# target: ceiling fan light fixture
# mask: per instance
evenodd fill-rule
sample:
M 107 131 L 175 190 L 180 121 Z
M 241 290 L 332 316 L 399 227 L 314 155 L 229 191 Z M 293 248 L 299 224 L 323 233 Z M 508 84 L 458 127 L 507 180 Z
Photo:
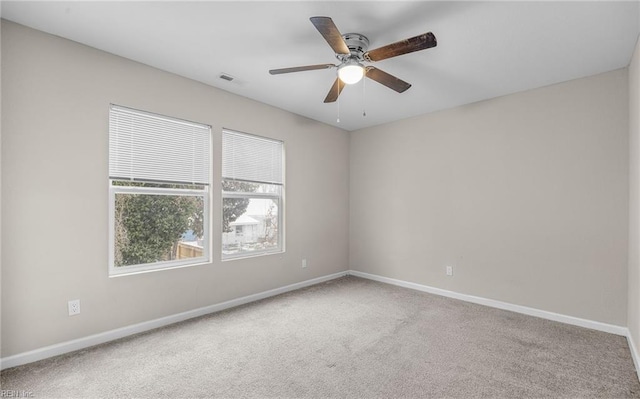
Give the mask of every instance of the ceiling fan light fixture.
M 356 61 L 349 61 L 339 67 L 338 72 L 338 76 L 343 83 L 348 84 L 354 84 L 358 82 L 363 78 L 364 74 L 364 68 L 361 64 Z

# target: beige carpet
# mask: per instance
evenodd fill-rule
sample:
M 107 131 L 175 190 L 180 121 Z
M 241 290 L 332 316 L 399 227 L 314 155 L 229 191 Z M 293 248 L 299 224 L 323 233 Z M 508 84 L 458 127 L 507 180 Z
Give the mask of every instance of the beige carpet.
M 3 371 L 1 375 L 1 389 L 33 392 L 33 398 L 58 397 L 87 398 L 119 397 L 174 398 L 209 397 L 366 398 L 468 398 L 477 397 L 500 398 L 640 398 L 640 391 L 626 338 L 352 277 L 346 277 L 326 283 L 78 352 Z

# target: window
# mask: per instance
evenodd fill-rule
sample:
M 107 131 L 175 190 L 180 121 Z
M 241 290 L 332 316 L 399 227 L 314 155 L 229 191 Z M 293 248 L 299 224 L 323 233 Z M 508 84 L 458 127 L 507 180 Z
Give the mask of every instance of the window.
M 222 259 L 229 259 L 283 251 L 283 206 L 284 188 L 283 169 L 284 157 L 283 142 L 248 134 L 224 130 L 222 138 L 222 196 L 223 208 L 222 243 Z
M 194 123 L 111 104 L 109 116 L 109 267 L 110 276 L 207 262 L 210 258 L 209 237 L 210 126 Z

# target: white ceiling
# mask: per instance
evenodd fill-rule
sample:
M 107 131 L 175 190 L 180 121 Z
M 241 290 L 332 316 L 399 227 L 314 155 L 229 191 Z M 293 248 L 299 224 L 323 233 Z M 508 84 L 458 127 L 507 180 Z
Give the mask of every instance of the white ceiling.
M 349 130 L 353 130 L 620 68 L 628 66 L 639 31 L 640 7 L 637 1 L 508 2 L 364 1 L 209 2 L 20 2 L 2 1 L 1 16 L 6 19 L 63 37 L 320 121 Z M 430 31 L 434 33 L 438 41 L 438 47 L 381 61 L 374 66 L 413 84 L 407 92 L 399 94 L 371 80 L 345 88 L 338 103 L 322 103 L 335 78 L 336 69 L 320 70 L 272 76 L 267 70 L 285 67 L 337 62 L 331 49 L 308 19 L 313 16 L 330 16 L 342 33 L 357 32 L 369 37 L 371 49 Z M 232 83 L 219 79 L 221 72 L 237 77 Z

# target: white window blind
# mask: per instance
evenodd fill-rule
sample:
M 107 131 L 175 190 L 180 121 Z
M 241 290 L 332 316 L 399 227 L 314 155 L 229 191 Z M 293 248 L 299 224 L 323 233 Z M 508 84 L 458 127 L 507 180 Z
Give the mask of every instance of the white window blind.
M 224 130 L 222 138 L 222 178 L 254 182 L 276 184 L 283 184 L 283 142 L 234 131 Z
M 116 179 L 162 182 L 176 182 L 188 184 L 209 185 L 210 145 L 211 127 L 209 126 L 132 109 L 111 104 L 109 118 L 109 178 Z

